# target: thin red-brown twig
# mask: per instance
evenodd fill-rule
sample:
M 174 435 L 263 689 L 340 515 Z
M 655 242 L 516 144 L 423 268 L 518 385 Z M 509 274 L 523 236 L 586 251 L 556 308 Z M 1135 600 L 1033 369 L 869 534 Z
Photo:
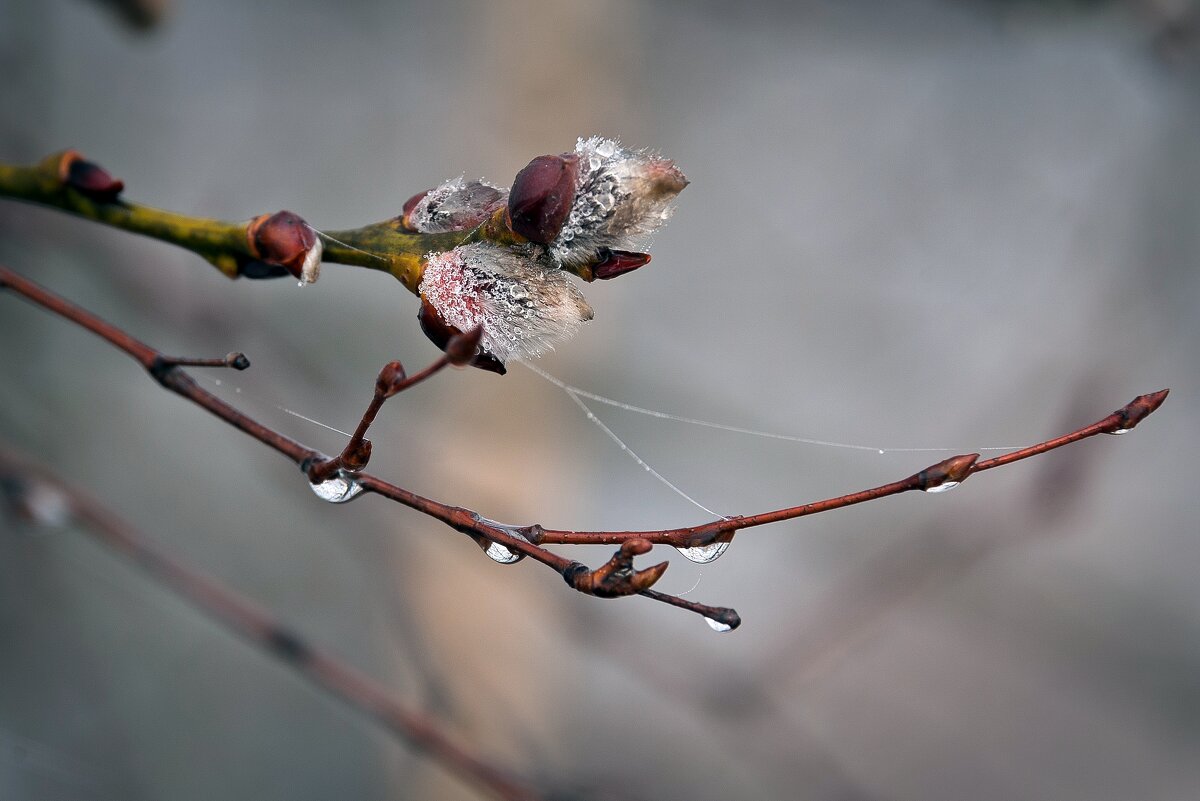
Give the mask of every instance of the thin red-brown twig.
M 66 511 L 84 530 L 108 546 L 126 555 L 151 577 L 178 594 L 227 629 L 233 631 L 311 680 L 314 684 L 372 718 L 405 743 L 426 753 L 455 774 L 495 797 L 509 801 L 533 801 L 543 797 L 528 784 L 477 757 L 449 738 L 432 719 L 405 706 L 387 687 L 330 654 L 312 646 L 261 607 L 213 579 L 195 571 L 150 544 L 130 526 L 98 502 L 31 463 L 0 449 L 0 486 L 16 508 L 37 522 L 36 493 L 50 491 L 56 495 L 57 509 Z
M 770 512 L 734 517 L 689 527 L 648 531 L 578 531 L 546 529 L 537 524 L 518 528 L 499 525 L 470 510 L 430 499 L 366 473 L 337 473 L 364 489 L 410 507 L 465 533 L 484 546 L 495 542 L 518 556 L 526 556 L 555 570 L 574 588 L 585 593 L 610 597 L 637 594 L 691 611 L 734 629 L 741 621 L 734 610 L 700 604 L 649 589 L 666 568 L 633 571 L 632 556 L 649 550 L 639 546 L 632 551 L 622 549 L 605 565 L 595 570 L 544 549 L 547 544 L 597 544 L 622 545 L 635 541 L 686 548 L 727 541 L 739 530 L 829 511 L 914 490 L 934 491 L 962 482 L 972 474 L 1026 459 L 1101 433 L 1114 434 L 1130 430 L 1160 406 L 1169 392 L 1165 390 L 1138 397 L 1121 409 L 1092 424 L 1056 438 L 980 462 L 978 453 L 951 457 L 899 481 L 856 492 Z M 331 460 L 319 452 L 265 426 L 203 389 L 172 360 L 122 330 L 1 266 L 0 288 L 6 288 L 87 329 L 134 357 L 162 386 L 186 398 L 288 457 L 310 476 L 322 477 Z M 350 444 L 361 443 L 368 425 L 382 403 L 377 394 Z M 444 366 L 437 363 L 401 384 L 407 387 Z

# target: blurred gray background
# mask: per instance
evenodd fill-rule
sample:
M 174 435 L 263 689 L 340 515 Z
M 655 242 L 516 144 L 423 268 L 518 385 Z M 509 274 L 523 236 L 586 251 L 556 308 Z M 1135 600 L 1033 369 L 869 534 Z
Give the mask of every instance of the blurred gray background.
M 439 719 L 463 744 L 553 790 L 652 799 L 1194 799 L 1200 796 L 1200 517 L 1196 492 L 1200 206 L 1200 55 L 1193 45 L 1197 9 L 1187 2 L 447 3 L 175 0 L 157 29 L 135 34 L 100 4 L 73 0 L 0 0 L 0 159 L 26 162 L 74 146 L 125 180 L 130 199 L 228 220 L 287 208 L 330 230 L 392 217 L 410 194 L 462 173 L 506 183 L 532 156 L 571 148 L 577 135 L 604 134 L 669 154 L 693 180 L 643 271 L 584 288 L 597 318 L 539 366 L 578 386 L 636 404 L 736 425 L 887 448 L 1022 445 L 1097 419 L 1141 393 L 1171 386 L 1171 399 L 1141 428 L 978 477 L 948 496 L 907 496 L 741 534 L 721 561 L 702 568 L 675 557 L 661 588 L 740 610 L 743 628 L 717 636 L 696 617 L 639 599 L 590 600 L 532 563 L 501 568 L 448 529 L 374 498 L 338 508 L 316 500 L 292 465 L 151 383 L 131 361 L 87 334 L 13 298 L 0 297 L 0 437 L 109 503 L 155 542 L 247 594 Z M 466 785 L 211 623 L 74 530 L 33 532 L 6 521 L 0 531 L 0 797 L 7 799 L 474 799 Z M 357 422 L 379 367 L 393 357 L 416 369 L 437 354 L 416 328 L 416 301 L 388 276 L 329 264 L 317 286 L 227 280 L 190 253 L 45 210 L 0 200 L 0 261 L 95 310 L 170 354 L 248 353 L 252 370 L 199 379 L 272 426 L 332 453 L 343 438 L 280 412 L 282 406 L 344 429 Z M 374 471 L 409 488 L 505 521 L 569 528 L 648 528 L 702 522 L 707 516 L 643 473 L 556 388 L 517 368 L 506 377 L 456 370 L 388 404 L 374 433 Z M 949 454 L 844 451 L 725 434 L 597 406 L 596 413 L 659 471 L 707 506 L 725 514 L 756 512 L 896 480 Z M 573 552 L 595 566 L 610 549 Z

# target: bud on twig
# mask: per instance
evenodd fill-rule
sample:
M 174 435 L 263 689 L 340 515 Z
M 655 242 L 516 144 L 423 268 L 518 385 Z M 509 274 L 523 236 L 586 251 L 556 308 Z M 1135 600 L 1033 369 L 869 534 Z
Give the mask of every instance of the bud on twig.
M 651 261 L 650 254 L 617 250 L 601 249 L 600 254 L 600 261 L 591 268 L 595 279 L 608 280 L 637 269 Z
M 559 156 L 549 155 L 537 157 L 518 173 L 509 194 L 507 210 L 509 225 L 514 232 L 537 244 L 547 244 L 558 236 L 571 210 L 576 193 L 576 185 L 579 172 L 579 155 L 572 153 Z
M 435 188 L 415 195 L 404 204 L 401 219 L 402 225 L 408 230 L 419 233 L 439 233 L 473 229 L 485 221 L 505 203 L 506 191 L 480 180 L 466 181 L 461 177 L 446 182 Z
M 976 453 L 952 457 L 929 467 L 912 476 L 917 489 L 932 493 L 944 492 L 957 486 L 969 476 L 974 465 L 979 458 L 980 454 Z
M 467 332 L 452 336 L 446 346 L 445 351 L 448 361 L 455 366 L 464 366 L 470 363 L 475 357 L 479 349 L 483 334 L 482 326 L 477 326 Z
M 515 231 L 547 246 L 550 257 L 560 265 L 576 267 L 605 260 L 609 251 L 638 251 L 642 242 L 672 216 L 671 200 L 689 183 L 673 162 L 646 151 L 630 151 L 613 140 L 593 137 L 579 140 L 573 153 L 555 157 L 539 157 L 522 171 L 510 197 L 508 211 Z M 563 220 L 561 206 L 565 201 L 570 207 Z M 573 194 L 566 181 L 574 174 Z
M 562 573 L 566 582 L 578 591 L 600 597 L 611 598 L 636 594 L 649 590 L 661 577 L 670 563 L 663 562 L 641 571 L 633 571 L 633 560 L 635 556 L 647 553 L 654 547 L 649 541 L 642 539 L 632 539 L 624 542 L 610 560 L 599 568 L 591 570 L 576 561 Z
M 74 189 L 94 201 L 104 203 L 114 202 L 124 187 L 123 182 L 114 178 L 103 168 L 85 159 L 76 151 L 70 150 L 63 154 L 59 167 L 59 177 L 64 186 Z
M 296 214 L 286 210 L 270 215 L 262 215 L 253 219 L 247 226 L 247 238 L 250 250 L 255 258 L 269 265 L 278 265 L 305 284 L 314 283 L 318 279 L 323 248 L 322 244 L 308 224 Z M 260 276 L 252 269 L 244 272 L 248 277 L 269 277 L 265 274 Z
M 385 365 L 378 375 L 375 387 L 375 394 L 384 398 L 390 398 L 401 390 L 407 377 L 404 367 L 399 361 L 392 361 Z
M 428 299 L 421 297 L 421 306 L 418 312 L 418 320 L 423 332 L 439 349 L 446 351 L 451 341 L 456 337 L 461 336 L 463 332 L 445 322 L 436 309 Z M 480 350 L 469 363 L 472 366 L 502 375 L 507 373 L 503 363 L 490 354 Z

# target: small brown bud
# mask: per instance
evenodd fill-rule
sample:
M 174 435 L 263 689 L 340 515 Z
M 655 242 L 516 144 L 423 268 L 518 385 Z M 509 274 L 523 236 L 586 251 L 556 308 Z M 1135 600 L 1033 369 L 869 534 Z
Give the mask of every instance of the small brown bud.
M 921 471 L 914 476 L 918 489 L 928 492 L 938 493 L 954 488 L 968 477 L 974 464 L 979 458 L 980 454 L 976 453 L 952 457 L 929 467 Z
M 405 370 L 400 361 L 392 361 L 383 367 L 378 375 L 375 387 L 376 394 L 385 397 L 391 397 L 399 391 L 399 387 L 407 378 Z
M 580 157 L 574 153 L 569 154 L 538 156 L 518 173 L 509 194 L 508 205 L 509 225 L 514 232 L 533 242 L 545 244 L 557 237 L 571 210 L 575 197 Z
M 372 442 L 367 439 L 363 439 L 347 447 L 340 457 L 342 466 L 347 470 L 354 472 L 361 471 L 367 464 L 372 454 Z
M 228 366 L 235 370 L 242 371 L 250 368 L 250 362 L 243 352 L 230 352 L 225 358 Z
M 637 269 L 650 262 L 651 258 L 649 254 L 629 251 L 603 249 L 600 254 L 602 260 L 592 267 L 593 274 L 596 279 L 605 280 L 611 279 Z
M 1124 407 L 1116 412 L 1119 418 L 1116 428 L 1108 433 L 1124 433 L 1132 429 L 1142 420 L 1161 406 L 1169 393 L 1169 388 L 1157 392 L 1139 396 Z
M 284 268 L 292 275 L 305 283 L 314 283 L 319 275 L 320 260 L 323 248 L 311 227 L 298 215 L 286 210 L 270 215 L 261 215 L 250 222 L 247 228 L 247 236 L 250 249 L 255 258 L 270 265 L 276 265 Z
M 477 354 L 483 334 L 483 326 L 477 326 L 470 331 L 451 337 L 445 349 L 446 354 L 450 363 L 456 366 L 464 366 L 470 363 Z
M 422 295 L 418 319 L 421 329 L 434 345 L 445 352 L 453 338 L 463 336 L 463 332 L 445 321 L 430 301 Z M 468 364 L 475 367 L 502 375 L 507 372 L 503 363 L 493 355 L 480 350 Z
M 72 188 L 94 201 L 104 203 L 114 202 L 124 188 L 124 184 L 98 165 L 86 160 L 77 151 L 68 151 L 63 157 L 59 168 L 60 178 L 65 186 Z

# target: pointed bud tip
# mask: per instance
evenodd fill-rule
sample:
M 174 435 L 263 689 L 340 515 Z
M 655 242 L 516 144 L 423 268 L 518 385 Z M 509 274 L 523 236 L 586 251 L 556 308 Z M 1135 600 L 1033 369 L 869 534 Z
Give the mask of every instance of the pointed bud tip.
M 1157 392 L 1139 396 L 1117 412 L 1121 419 L 1116 428 L 1123 432 L 1132 429 L 1161 406 L 1166 399 L 1170 391 L 1168 388 Z
M 600 254 L 601 260 L 592 267 L 592 273 L 595 279 L 602 280 L 608 280 L 633 271 L 649 263 L 651 259 L 650 254 L 630 251 L 603 249 Z
M 678 194 L 691 183 L 671 159 L 653 159 L 646 166 L 647 176 L 657 191 L 664 195 L 674 196 Z
M 649 589 L 656 584 L 668 568 L 669 563 L 664 561 L 634 574 L 631 583 L 635 591 L 640 592 Z
M 972 468 L 981 455 L 977 453 L 954 456 L 918 472 L 914 477 L 918 489 L 928 490 L 932 488 L 953 486 L 959 484 L 969 476 Z

